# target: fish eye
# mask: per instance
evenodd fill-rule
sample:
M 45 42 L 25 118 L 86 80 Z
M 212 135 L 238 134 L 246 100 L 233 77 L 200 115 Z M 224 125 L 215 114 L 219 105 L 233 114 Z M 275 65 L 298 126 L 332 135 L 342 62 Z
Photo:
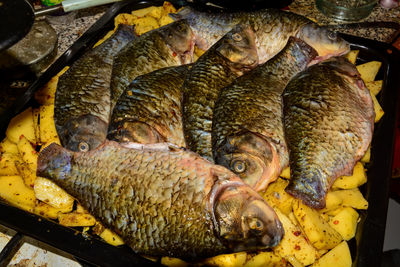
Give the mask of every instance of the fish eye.
M 250 229 L 260 231 L 262 231 L 264 226 L 262 221 L 257 218 L 251 218 L 248 223 Z
M 85 152 L 89 151 L 89 144 L 85 142 L 81 142 L 78 144 L 78 148 L 80 152 Z
M 329 39 L 333 40 L 337 39 L 335 38 L 337 37 L 335 32 L 329 31 L 327 35 Z
M 232 35 L 232 39 L 237 42 L 242 41 L 243 38 L 242 37 L 239 33 L 235 33 Z
M 240 160 L 236 160 L 232 162 L 231 166 L 234 172 L 237 173 L 243 173 L 246 169 L 246 165 L 244 161 Z

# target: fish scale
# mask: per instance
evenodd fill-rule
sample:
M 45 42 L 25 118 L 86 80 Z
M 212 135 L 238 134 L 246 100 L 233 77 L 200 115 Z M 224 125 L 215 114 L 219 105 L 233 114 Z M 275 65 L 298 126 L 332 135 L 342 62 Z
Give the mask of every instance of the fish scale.
M 132 143 L 121 145 L 112 141 L 107 141 L 96 149 L 84 153 L 69 151 L 53 143 L 39 154 L 37 175 L 50 178 L 72 195 L 79 200 L 80 204 L 99 220 L 104 225 L 119 234 L 135 252 L 151 256 L 171 256 L 186 259 L 196 259 L 235 251 L 261 249 L 277 245 L 283 235 L 283 229 L 273 209 L 266 204 L 262 197 L 253 191 L 231 172 L 220 166 L 214 165 L 192 152 L 167 145 L 141 145 Z M 245 223 L 250 219 L 260 219 L 264 228 L 254 232 L 246 232 L 228 240 L 219 234 L 222 228 L 230 227 L 231 222 L 223 222 L 220 218 L 226 218 L 225 211 L 235 221 Z M 226 194 L 235 198 L 236 209 L 225 210 L 223 203 L 230 202 L 230 198 L 222 197 Z M 234 233 L 249 229 L 249 225 L 239 226 Z M 229 193 L 235 187 L 237 194 Z M 211 192 L 220 192 L 217 196 Z
M 368 90 L 363 83 L 354 65 L 348 62 L 343 58 L 335 58 L 313 66 L 292 79 L 286 88 L 283 95 L 284 107 L 283 111 L 285 132 L 290 154 L 291 179 L 286 191 L 300 199 L 306 204 L 315 208 L 324 208 L 326 193 L 336 178 L 342 175 L 350 175 L 355 163 L 363 156 L 371 141 L 374 125 L 374 110 L 372 100 Z

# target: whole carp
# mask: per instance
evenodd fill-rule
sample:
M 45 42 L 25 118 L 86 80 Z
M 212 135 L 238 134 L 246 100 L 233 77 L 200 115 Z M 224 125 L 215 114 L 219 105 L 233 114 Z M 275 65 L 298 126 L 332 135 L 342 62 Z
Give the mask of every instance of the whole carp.
M 138 76 L 161 68 L 191 63 L 193 59 L 194 43 L 194 37 L 190 27 L 184 19 L 180 21 L 174 22 L 157 29 L 148 32 L 140 36 L 136 41 L 129 44 L 117 54 L 113 68 L 111 83 L 111 107 L 113 108 L 119 97 L 132 81 Z
M 291 37 L 283 50 L 272 59 L 240 77 L 222 90 L 214 107 L 212 130 L 213 155 L 216 164 L 223 165 L 235 173 L 257 191 L 265 190 L 269 183 L 274 181 L 288 164 L 288 153 L 283 130 L 281 94 L 291 78 L 304 69 L 317 55 L 315 50 L 300 39 Z
M 169 67 L 154 71 L 136 78 L 123 93 L 118 100 L 113 110 L 108 132 L 108 139 L 120 142 L 154 143 L 165 142 L 172 143 L 178 146 L 185 147 L 182 124 L 182 108 L 181 104 L 182 98 L 181 88 L 186 75 L 191 65 L 184 65 L 176 67 Z
M 183 85 L 183 126 L 186 144 L 189 149 L 212 161 L 211 131 L 212 123 L 212 114 L 215 102 L 221 89 L 229 84 L 245 72 L 257 66 L 258 62 L 258 58 L 255 46 L 254 32 L 252 31 L 250 26 L 242 24 L 236 26 L 219 41 L 201 56 L 194 64 L 187 76 Z
M 69 151 L 53 143 L 39 154 L 37 174 L 51 179 L 73 196 L 93 215 L 107 227 L 117 232 L 135 252 L 151 256 L 170 256 L 188 259 L 194 259 L 237 251 L 263 249 L 277 245 L 285 232 L 273 209 L 253 190 L 230 171 L 221 166 L 214 165 L 191 151 L 180 149 L 164 143 L 148 145 L 133 143 L 119 144 L 112 141 L 107 141 L 96 149 L 85 153 Z
M 332 58 L 332 59 L 310 67 L 296 76 L 290 81 L 283 94 L 283 101 L 284 129 L 289 152 L 291 179 L 286 191 L 297 198 L 301 199 L 307 205 L 316 208 L 325 208 L 325 195 L 337 177 L 344 175 L 351 175 L 354 165 L 365 153 L 371 141 L 373 132 L 375 114 L 372 100 L 369 91 L 365 86 L 355 66 L 343 58 Z
M 113 57 L 126 45 L 134 40 L 135 36 L 133 27 L 121 24 L 113 35 L 100 45 L 90 50 L 75 62 L 59 79 L 55 95 L 55 105 L 54 116 L 56 129 L 63 146 L 74 151 L 86 151 L 95 148 L 105 140 L 110 116 L 110 85 L 113 62 Z
M 196 37 L 196 45 L 201 49 L 206 50 L 210 47 L 237 24 L 242 23 L 247 23 L 251 25 L 255 33 L 257 49 L 260 63 L 264 63 L 275 55 L 284 48 L 290 36 L 295 36 L 305 41 L 317 51 L 321 60 L 328 57 L 341 55 L 347 53 L 350 48 L 349 44 L 334 32 L 330 31 L 325 27 L 321 27 L 305 17 L 293 13 L 275 9 L 266 9 L 252 12 L 214 13 L 199 12 L 188 6 L 182 9 L 177 13 L 169 15 L 176 20 L 186 19 L 190 25 Z

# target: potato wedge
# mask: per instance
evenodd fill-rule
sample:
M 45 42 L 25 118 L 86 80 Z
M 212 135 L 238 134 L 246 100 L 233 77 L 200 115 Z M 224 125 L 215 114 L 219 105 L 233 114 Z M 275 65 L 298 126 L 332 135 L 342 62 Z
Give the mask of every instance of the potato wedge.
M 274 266 L 282 266 L 282 258 L 274 253 L 270 252 L 260 252 L 254 255 L 249 254 L 247 255 L 247 259 L 243 267 L 253 267 Z
M 357 224 L 357 223 L 359 216 L 358 214 L 353 208 L 349 207 L 345 207 L 335 216 L 331 218 L 330 219 L 329 223 L 331 227 L 341 234 L 342 238 L 347 241 L 354 237 L 356 232 Z
M 24 210 L 31 212 L 33 211 L 36 203 L 35 195 L 33 189 L 25 186 L 24 182 L 21 176 L 0 176 L 0 198 L 2 198 L 11 204 Z
M 6 135 L 9 140 L 14 143 L 17 143 L 22 135 L 24 135 L 27 139 L 33 143 L 36 143 L 36 137 L 34 127 L 32 108 L 30 106 L 28 109 L 24 110 L 24 111 L 13 118 L 11 120 L 6 131 Z
M 54 105 L 50 105 L 46 106 L 40 106 L 40 124 L 39 128 L 40 132 L 40 139 L 41 143 L 45 143 L 51 140 L 57 139 L 58 135 L 55 127 L 54 116 Z
M 19 153 L 23 161 L 29 166 L 30 170 L 34 173 L 36 173 L 38 153 L 37 152 L 26 137 L 23 134 L 17 144 L 17 147 L 19 151 Z
M 104 231 L 99 235 L 103 240 L 112 245 L 115 246 L 123 245 L 124 244 L 124 240 L 123 242 L 122 238 L 112 231 L 108 229 L 104 229 Z
M 267 201 L 268 204 L 274 207 L 276 207 L 286 215 L 288 215 L 292 210 L 292 202 L 294 199 L 292 196 L 285 192 L 285 189 L 289 183 L 290 182 L 281 178 L 278 178 L 275 182 L 270 184 L 264 193 L 262 193 L 263 198 Z
M 290 167 L 286 167 L 285 170 L 284 168 L 280 175 L 280 177 L 287 179 L 290 179 Z
M 363 81 L 366 82 L 374 81 L 377 74 L 382 64 L 381 62 L 377 61 L 372 61 L 359 65 L 356 66 L 356 67 L 360 74 Z
M 375 96 L 380 92 L 382 88 L 383 82 L 382 80 L 378 80 L 376 81 L 372 81 L 365 83 L 367 88 L 369 89 L 371 94 Z
M 74 227 L 93 226 L 96 222 L 95 218 L 92 215 L 73 212 L 69 213 L 65 213 L 67 214 L 58 213 L 58 219 L 60 224 L 65 226 Z
M 35 207 L 33 213 L 34 211 L 34 213 L 47 218 L 56 219 L 58 218 L 59 213 L 67 213 L 72 211 L 72 209 L 61 209 L 55 208 L 43 202 L 39 201 L 39 202 Z
M 375 114 L 375 123 L 377 123 L 381 118 L 384 114 L 384 112 L 378 101 L 374 95 L 371 95 L 373 101 Z
M 333 191 L 334 195 L 335 194 L 343 200 L 342 205 L 346 207 L 352 207 L 356 209 L 367 209 L 368 207 L 368 203 L 366 199 L 363 196 L 358 188 L 353 188 L 355 189 L 341 190 Z
M 363 163 L 369 163 L 370 161 L 371 151 L 371 147 L 369 147 L 364 155 L 361 159 L 360 161 Z
M 303 231 L 306 235 L 310 242 L 315 248 L 320 249 L 330 249 L 338 245 L 342 240 L 341 235 L 334 229 L 321 217 L 317 211 L 305 205 L 301 201 L 295 200 L 293 207 L 293 212 Z
M 239 253 L 225 254 L 219 255 L 214 257 L 208 258 L 203 261 L 203 265 L 204 264 L 208 266 L 223 266 L 228 267 L 233 266 L 243 266 L 246 261 L 247 257 L 247 253 L 245 252 L 237 252 Z
M 307 241 L 306 237 L 296 225 L 292 223 L 290 219 L 280 211 L 277 209 L 275 209 L 279 219 L 281 222 L 285 231 L 285 235 L 281 241 L 277 246 L 272 249 L 275 253 L 284 258 L 288 257 L 293 256 L 302 264 L 307 265 L 312 264 L 318 257 L 317 250 Z
M 11 142 L 7 137 L 3 139 L 3 140 L 0 144 L 0 155 L 4 153 L 18 154 L 18 149 L 15 143 Z
M 338 178 L 337 179 L 332 185 L 332 189 L 349 189 L 356 188 L 366 183 L 367 181 L 367 177 L 366 172 L 361 162 L 357 162 L 355 166 L 354 165 L 353 174 L 350 176 L 342 176 Z
M 74 202 L 74 198 L 73 198 L 62 189 L 50 180 L 41 177 L 37 177 L 34 184 L 34 190 L 36 198 L 50 205 L 55 208 L 61 209 L 72 210 Z
M 158 22 L 155 18 L 151 17 L 140 17 L 136 19 L 134 23 L 135 25 L 135 33 L 139 35 L 143 35 L 142 34 L 154 29 L 159 28 L 159 26 Z
M 319 210 L 320 213 L 325 213 L 328 211 L 334 210 L 341 207 L 341 205 L 343 201 L 340 197 L 330 191 L 329 190 L 326 196 L 326 205 L 324 209 Z
M 346 54 L 345 57 L 353 64 L 357 63 L 356 62 L 357 57 L 359 53 L 359 50 L 352 50 Z
M 348 267 L 352 266 L 352 261 L 350 251 L 346 241 L 343 241 L 337 246 L 328 252 L 312 265 L 312 267 Z
M 186 267 L 190 265 L 186 262 L 182 260 L 177 258 L 167 257 L 162 257 L 161 260 L 161 264 L 165 266 L 172 267 Z
M 152 6 L 149 7 L 140 9 L 132 11 L 131 14 L 132 15 L 139 17 L 143 17 L 150 13 L 152 11 L 158 7 Z
M 163 26 L 171 23 L 175 21 L 170 17 L 171 16 L 165 15 L 161 17 L 158 21 L 158 22 L 161 28 Z
M 173 13 L 177 12 L 176 8 L 169 2 L 168 1 L 164 1 L 163 5 L 164 13 L 166 14 Z
M 32 171 L 28 164 L 20 160 L 18 160 L 14 162 L 19 174 L 23 179 L 26 186 L 32 188 L 34 187 L 34 182 L 36 179 L 36 173 Z
M 19 175 L 19 173 L 15 165 L 15 161 L 19 160 L 19 155 L 11 153 L 2 153 L 4 154 L 0 154 L 0 176 L 4 176 L 8 175 L 10 176 L 15 175 Z

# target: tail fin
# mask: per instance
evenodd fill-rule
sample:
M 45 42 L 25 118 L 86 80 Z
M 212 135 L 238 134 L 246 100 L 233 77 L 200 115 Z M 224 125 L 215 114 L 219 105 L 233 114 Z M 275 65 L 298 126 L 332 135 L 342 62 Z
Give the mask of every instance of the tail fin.
M 37 165 L 37 175 L 42 177 L 51 178 L 63 179 L 70 169 L 70 164 L 72 156 L 72 153 L 66 149 L 55 143 L 53 143 L 45 148 L 39 155 Z

